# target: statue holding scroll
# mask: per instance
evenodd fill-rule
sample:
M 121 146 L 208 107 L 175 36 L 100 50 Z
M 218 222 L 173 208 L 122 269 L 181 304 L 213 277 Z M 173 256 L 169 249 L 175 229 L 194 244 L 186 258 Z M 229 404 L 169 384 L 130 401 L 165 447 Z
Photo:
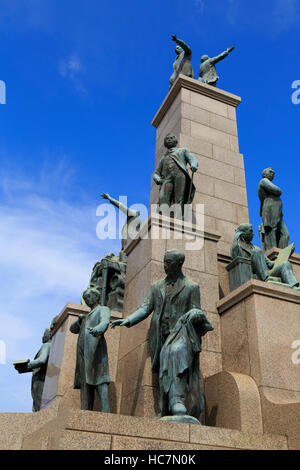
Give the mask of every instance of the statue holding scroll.
M 251 243 L 253 238 L 253 228 L 251 224 L 246 223 L 238 226 L 236 230 L 233 244 L 231 250 L 231 255 L 234 262 L 239 259 L 241 264 L 243 260 L 250 261 L 250 265 L 253 276 L 262 281 L 285 284 L 292 288 L 299 289 L 299 283 L 294 274 L 292 264 L 288 261 L 295 248 L 294 243 L 281 250 L 276 261 L 272 261 L 264 255 L 262 250 Z

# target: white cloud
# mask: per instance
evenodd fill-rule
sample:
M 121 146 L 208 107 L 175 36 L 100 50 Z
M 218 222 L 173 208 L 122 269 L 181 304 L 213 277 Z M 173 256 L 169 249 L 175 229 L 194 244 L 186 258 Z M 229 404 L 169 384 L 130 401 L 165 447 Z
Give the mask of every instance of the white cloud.
M 77 54 L 78 53 L 74 53 L 69 57 L 60 61 L 59 66 L 59 72 L 62 77 L 70 80 L 74 85 L 77 91 L 87 95 L 87 91 L 83 84 L 81 76 L 86 72 L 81 61 Z
M 0 365 L 0 375 L 9 379 L 9 383 L 1 384 L 0 411 L 27 411 L 31 410 L 30 377 L 19 376 L 10 364 L 15 360 L 29 358 L 33 358 L 41 345 L 41 340 L 44 329 L 48 327 L 53 317 L 59 313 L 67 302 L 80 302 L 81 293 L 87 286 L 93 264 L 109 252 L 119 253 L 120 241 L 99 241 L 96 236 L 96 227 L 98 220 L 96 216 L 96 204 L 66 202 L 61 198 L 55 199 L 53 188 L 54 177 L 61 172 L 64 164 L 60 164 L 47 174 L 51 187 L 45 189 L 46 180 L 43 174 L 35 181 L 31 181 L 20 174 L 16 177 L 4 172 L 0 176 L 0 188 L 4 189 L 3 200 L 0 204 L 0 276 L 1 294 L 0 317 L 0 339 L 6 343 L 7 365 Z M 27 399 L 15 392 L 24 386 L 27 391 Z M 59 178 L 54 189 L 59 191 Z

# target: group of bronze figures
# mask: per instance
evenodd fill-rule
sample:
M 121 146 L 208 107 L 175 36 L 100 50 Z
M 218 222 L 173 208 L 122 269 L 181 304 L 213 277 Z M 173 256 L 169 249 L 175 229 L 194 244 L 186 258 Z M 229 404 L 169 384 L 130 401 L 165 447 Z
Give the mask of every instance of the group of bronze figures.
M 159 418 L 198 423 L 198 419 L 204 408 L 204 397 L 199 385 L 199 361 L 202 337 L 215 328 L 200 307 L 200 286 L 186 277 L 182 270 L 185 259 L 184 252 L 176 249 L 167 251 L 163 260 L 166 277 L 152 285 L 147 296 L 138 309 L 125 318 L 110 322 L 111 310 L 122 312 L 125 286 L 127 257 L 124 249 L 140 231 L 142 224 L 139 212 L 127 207 L 106 193 L 101 196 L 123 212 L 127 218 L 122 233 L 122 250 L 117 257 L 112 252 L 94 265 L 87 289 L 82 293 L 82 303 L 90 308 L 90 313 L 80 315 L 70 328 L 71 332 L 78 335 L 74 388 L 80 389 L 82 410 L 93 410 L 95 393 L 98 397 L 101 411 L 110 413 L 109 386 L 110 381 L 107 348 L 105 334 L 110 325 L 131 328 L 143 321 L 152 314 L 149 335 L 149 348 L 153 372 L 158 375 L 159 391 Z M 258 188 L 262 221 L 259 231 L 262 249 L 252 245 L 253 233 L 252 225 L 245 223 L 236 228 L 231 253 L 232 260 L 227 267 L 231 291 L 253 278 L 298 289 L 300 284 L 295 277 L 289 258 L 295 249 L 294 244 L 289 245 L 289 234 L 283 219 L 281 189 L 273 183 L 275 174 L 272 168 L 264 169 Z M 178 138 L 169 132 L 164 139 L 166 151 L 154 172 L 153 179 L 159 187 L 158 213 L 180 219 L 184 218 L 185 206 L 191 206 L 196 190 L 193 177 L 199 166 L 197 158 L 186 148 L 178 148 Z M 56 317 L 43 336 L 43 345 L 33 361 L 18 361 L 14 364 L 19 373 L 32 372 L 33 411 L 40 410 L 44 382 L 51 346 L 51 339 L 57 328 Z M 176 50 L 177 58 L 174 65 L 174 72 L 170 80 L 171 87 L 180 73 L 194 78 L 191 62 L 191 49 L 174 35 L 173 40 L 177 43 Z M 201 57 L 200 80 L 215 87 L 218 79 L 215 64 L 229 54 L 234 48 L 230 48 L 215 58 Z M 281 248 L 277 259 L 273 262 L 264 253 L 275 247 Z
M 171 89 L 180 73 L 191 78 L 195 78 L 191 62 L 192 54 L 191 48 L 183 41 L 179 39 L 173 34 L 172 39 L 177 44 L 175 48 L 176 58 L 173 67 L 173 73 L 169 79 L 170 89 Z M 216 64 L 227 57 L 234 49 L 233 45 L 220 54 L 214 57 L 210 57 L 207 55 L 202 55 L 201 60 L 201 64 L 199 70 L 199 76 L 198 80 L 203 83 L 216 87 L 219 79 L 216 69 Z
M 200 306 L 200 286 L 186 277 L 182 270 L 185 258 L 184 252 L 175 249 L 166 252 L 164 258 L 165 278 L 152 285 L 146 298 L 139 308 L 125 319 L 116 320 L 111 323 L 111 328 L 118 326 L 133 327 L 152 314 L 149 335 L 149 346 L 153 372 L 159 376 L 159 418 L 195 422 L 204 408 L 204 397 L 199 386 L 199 359 L 202 337 L 214 328 Z M 98 396 L 101 411 L 110 413 L 108 356 L 105 334 L 110 324 L 110 310 L 122 311 L 126 271 L 126 256 L 123 250 L 135 235 L 128 235 L 128 227 L 133 220 L 137 235 L 142 223 L 137 212 L 128 208 L 106 194 L 101 194 L 128 216 L 122 232 L 122 249 L 119 256 L 109 254 L 94 266 L 88 287 L 82 295 L 82 303 L 91 308 L 90 313 L 80 315 L 70 328 L 71 332 L 78 335 L 74 388 L 80 389 L 82 410 L 93 410 L 95 392 Z M 289 234 L 283 219 L 281 189 L 272 183 L 275 175 L 273 168 L 264 169 L 258 189 L 261 206 L 262 224 L 259 229 L 263 249 L 252 245 L 253 229 L 251 224 L 245 223 L 238 226 L 235 232 L 231 253 L 232 261 L 228 266 L 231 291 L 252 278 L 300 289 L 289 259 L 294 250 L 294 244 L 289 245 Z M 191 183 L 185 165 L 187 161 L 194 170 L 198 168 L 197 158 L 187 149 L 177 148 L 177 138 L 169 134 L 165 140 L 167 151 L 153 177 L 159 185 L 164 177 L 165 164 L 173 167 L 166 172 L 168 180 L 160 197 L 167 206 L 176 201 L 182 204 L 185 200 L 184 196 Z M 43 345 L 33 361 L 19 361 L 14 364 L 18 372 L 33 372 L 32 383 L 33 411 L 39 411 L 51 343 L 51 337 L 57 317 L 43 335 Z M 271 261 L 264 252 L 273 247 L 282 248 L 276 261 Z M 179 173 L 184 176 L 184 184 L 176 185 Z M 194 187 L 189 195 L 192 202 Z

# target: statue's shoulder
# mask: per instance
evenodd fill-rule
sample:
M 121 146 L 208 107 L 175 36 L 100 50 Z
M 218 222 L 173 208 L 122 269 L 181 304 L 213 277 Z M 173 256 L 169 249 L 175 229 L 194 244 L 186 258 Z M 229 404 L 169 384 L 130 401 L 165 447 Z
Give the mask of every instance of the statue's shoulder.
M 153 289 L 159 289 L 164 286 L 165 281 L 164 277 L 163 279 L 161 279 L 152 284 L 151 287 Z
M 184 280 L 186 284 L 186 286 L 193 288 L 200 288 L 199 284 L 195 282 L 186 276 L 185 276 Z

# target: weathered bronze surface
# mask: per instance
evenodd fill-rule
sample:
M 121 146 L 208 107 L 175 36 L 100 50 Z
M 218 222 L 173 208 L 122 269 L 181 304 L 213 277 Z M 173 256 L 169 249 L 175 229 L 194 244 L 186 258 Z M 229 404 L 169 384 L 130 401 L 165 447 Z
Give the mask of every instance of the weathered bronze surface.
M 75 334 L 79 334 L 77 345 L 77 359 L 76 364 L 74 388 L 80 388 L 81 394 L 81 410 L 93 410 L 95 392 L 97 393 L 102 412 L 110 412 L 109 396 L 108 387 L 110 382 L 108 361 L 107 346 L 104 335 L 109 325 L 110 317 L 110 310 L 107 306 L 99 306 L 100 296 L 98 289 L 87 289 L 83 295 L 85 302 L 91 309 L 90 313 L 86 315 L 82 314 L 78 318 L 70 327 L 70 331 Z
M 139 309 L 124 319 L 113 321 L 111 327 L 120 326 L 132 327 L 145 319 L 153 312 L 149 334 L 149 346 L 153 371 L 159 375 L 160 417 L 170 415 L 182 417 L 187 415 L 198 418 L 204 406 L 204 396 L 200 393 L 199 380 L 199 356 L 201 349 L 202 336 L 214 329 L 202 310 L 200 304 L 200 286 L 183 275 L 182 268 L 185 257 L 183 252 L 176 250 L 170 250 L 165 253 L 164 264 L 166 278 L 157 282 L 151 286 L 149 293 Z
M 274 247 L 285 248 L 289 243 L 289 232 L 283 220 L 282 201 L 281 199 L 282 191 L 279 187 L 272 183 L 275 176 L 275 172 L 272 168 L 268 168 L 263 171 L 261 180 L 258 187 L 258 193 L 261 204 L 260 208 L 260 212 L 263 222 L 259 229 L 260 236 L 263 250 L 266 251 Z
M 215 64 L 226 58 L 229 54 L 231 52 L 236 48 L 232 46 L 217 56 L 212 58 L 207 55 L 203 55 L 201 58 L 201 63 L 199 71 L 199 81 L 212 86 L 216 87 L 219 79 L 216 69 Z

